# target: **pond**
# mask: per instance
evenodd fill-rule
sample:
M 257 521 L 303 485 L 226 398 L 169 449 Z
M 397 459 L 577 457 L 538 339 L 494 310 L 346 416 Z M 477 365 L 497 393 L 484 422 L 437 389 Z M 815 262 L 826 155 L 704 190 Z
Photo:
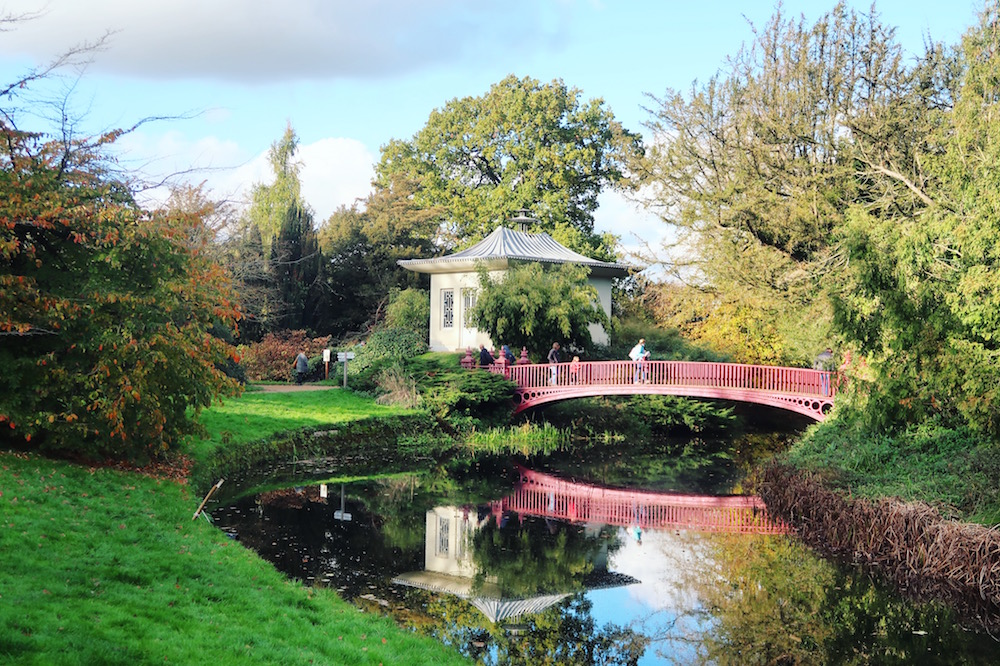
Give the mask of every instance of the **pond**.
M 786 534 L 753 497 L 740 496 L 744 476 L 756 457 L 785 445 L 783 436 L 769 433 L 726 442 L 695 439 L 646 442 L 576 442 L 549 456 L 512 457 L 457 455 L 446 461 L 368 461 L 356 457 L 305 461 L 267 472 L 268 486 L 222 503 L 211 514 L 216 525 L 290 576 L 312 585 L 329 587 L 362 609 L 391 616 L 402 625 L 437 638 L 483 664 L 505 664 L 552 659 L 550 663 L 599 664 L 780 663 L 997 663 L 1000 647 L 992 638 L 964 627 L 947 607 L 906 602 L 858 570 L 823 561 Z

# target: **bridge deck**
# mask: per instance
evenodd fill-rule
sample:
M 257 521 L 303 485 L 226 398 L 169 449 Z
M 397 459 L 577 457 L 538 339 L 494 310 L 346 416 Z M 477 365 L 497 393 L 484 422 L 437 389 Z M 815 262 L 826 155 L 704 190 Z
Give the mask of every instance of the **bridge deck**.
M 501 362 L 489 367 L 490 371 L 503 375 L 518 384 L 516 413 L 539 404 L 579 397 L 606 395 L 655 394 L 723 399 L 769 405 L 803 414 L 818 421 L 824 420 L 832 406 L 836 388 L 835 373 L 810 369 L 722 363 L 675 361 L 601 361 L 576 363 L 507 365 Z

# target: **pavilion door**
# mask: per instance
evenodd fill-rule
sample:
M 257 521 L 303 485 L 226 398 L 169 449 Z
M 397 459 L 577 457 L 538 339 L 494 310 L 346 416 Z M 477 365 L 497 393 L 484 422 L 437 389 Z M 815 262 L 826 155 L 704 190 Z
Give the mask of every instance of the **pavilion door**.
M 461 308 L 460 319 L 461 323 L 460 344 L 462 348 L 471 347 L 478 348 L 478 330 L 469 322 L 469 314 L 476 303 L 477 291 L 475 288 L 463 288 L 461 292 Z

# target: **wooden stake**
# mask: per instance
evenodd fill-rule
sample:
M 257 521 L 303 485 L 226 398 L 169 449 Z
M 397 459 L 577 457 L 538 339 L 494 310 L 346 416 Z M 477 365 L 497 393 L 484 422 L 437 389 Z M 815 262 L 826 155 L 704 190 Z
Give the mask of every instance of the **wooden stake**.
M 192 521 L 196 519 L 201 512 L 211 496 L 223 483 L 224 479 L 219 478 L 221 479 L 210 489 L 192 517 Z

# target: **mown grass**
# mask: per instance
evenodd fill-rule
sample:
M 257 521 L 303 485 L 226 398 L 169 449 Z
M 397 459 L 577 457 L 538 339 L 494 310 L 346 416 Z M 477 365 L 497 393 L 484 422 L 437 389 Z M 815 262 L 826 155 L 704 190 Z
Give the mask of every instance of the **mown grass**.
M 457 653 L 433 641 L 396 628 L 389 620 L 358 611 L 328 590 L 315 590 L 287 580 L 270 565 L 193 514 L 201 500 L 188 485 L 133 473 L 91 468 L 20 453 L 0 452 L 0 651 L 0 664 L 140 664 L 144 663 L 221 664 L 433 664 L 466 663 Z M 398 412 L 344 391 L 279 394 L 252 393 L 205 412 L 202 419 L 211 434 L 208 440 L 191 444 L 196 464 L 226 442 L 260 438 L 286 428 L 333 423 Z
M 333 425 L 374 416 L 395 416 L 414 412 L 399 407 L 378 405 L 371 399 L 349 391 L 331 389 L 319 391 L 272 393 L 254 391 L 246 393 L 238 399 L 229 400 L 203 411 L 198 420 L 207 430 L 205 438 L 192 438 L 185 448 L 197 462 L 204 462 L 220 447 L 260 440 L 281 432 L 312 426 Z
M 848 422 L 833 420 L 811 429 L 785 456 L 785 461 L 797 467 L 823 473 L 829 484 L 863 497 L 896 497 L 906 501 L 922 501 L 938 507 L 945 516 L 991 525 L 1000 523 L 1000 459 L 993 445 L 970 431 L 947 428 L 928 423 L 894 434 L 867 433 Z

